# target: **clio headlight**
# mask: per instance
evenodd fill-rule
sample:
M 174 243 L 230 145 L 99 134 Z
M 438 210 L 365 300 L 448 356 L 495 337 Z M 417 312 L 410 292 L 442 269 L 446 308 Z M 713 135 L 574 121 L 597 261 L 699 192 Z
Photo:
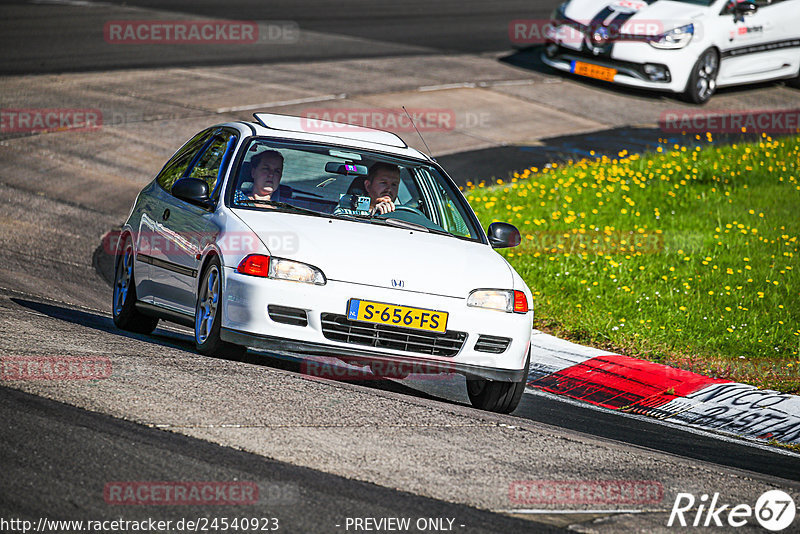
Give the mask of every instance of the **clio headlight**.
M 649 44 L 655 48 L 664 49 L 679 49 L 685 47 L 691 40 L 694 34 L 695 29 L 693 24 L 689 24 L 671 30 L 656 36 L 649 40 Z

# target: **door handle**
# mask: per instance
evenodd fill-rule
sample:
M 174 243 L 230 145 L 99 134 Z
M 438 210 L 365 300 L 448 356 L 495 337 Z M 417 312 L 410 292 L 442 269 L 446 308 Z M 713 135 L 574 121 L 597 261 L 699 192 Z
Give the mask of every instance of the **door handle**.
M 170 215 L 170 211 L 167 207 L 167 209 L 165 209 L 162 215 L 162 219 L 166 221 L 169 217 Z

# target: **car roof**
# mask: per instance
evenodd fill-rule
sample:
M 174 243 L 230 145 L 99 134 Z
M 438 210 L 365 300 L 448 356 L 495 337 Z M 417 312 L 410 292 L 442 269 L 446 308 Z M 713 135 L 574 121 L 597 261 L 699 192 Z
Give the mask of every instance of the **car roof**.
M 301 141 L 310 141 L 387 153 L 394 155 L 433 161 L 430 157 L 416 149 L 410 147 L 397 135 L 391 132 L 354 125 L 311 118 L 269 113 L 254 113 L 255 122 L 245 122 L 257 136 L 271 137 Z

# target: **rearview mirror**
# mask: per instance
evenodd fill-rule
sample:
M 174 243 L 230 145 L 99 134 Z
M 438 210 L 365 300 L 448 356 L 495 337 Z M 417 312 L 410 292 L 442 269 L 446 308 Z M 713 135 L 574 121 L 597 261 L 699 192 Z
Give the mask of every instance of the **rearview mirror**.
M 208 210 L 213 209 L 213 202 L 209 197 L 209 188 L 206 181 L 198 178 L 183 178 L 174 183 L 171 192 L 175 197 Z
M 333 174 L 351 175 L 358 176 L 365 176 L 369 173 L 367 167 L 362 165 L 356 165 L 351 163 L 327 162 L 325 168 L 325 172 Z
M 519 230 L 513 225 L 503 222 L 495 222 L 489 225 L 487 233 L 490 245 L 494 248 L 508 248 L 518 246 L 521 242 L 521 236 Z

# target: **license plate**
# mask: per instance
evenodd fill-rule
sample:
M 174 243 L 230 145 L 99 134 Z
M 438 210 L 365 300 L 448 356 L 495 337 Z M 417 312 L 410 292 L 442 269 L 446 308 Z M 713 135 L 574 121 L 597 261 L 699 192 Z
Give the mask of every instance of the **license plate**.
M 580 75 L 593 78 L 611 82 L 618 71 L 615 69 L 605 67 L 577 61 L 572 61 L 571 66 L 571 72 Z
M 356 299 L 351 299 L 348 303 L 347 315 L 349 319 L 421 330 L 439 332 L 445 332 L 448 316 L 447 312 L 438 311 Z

